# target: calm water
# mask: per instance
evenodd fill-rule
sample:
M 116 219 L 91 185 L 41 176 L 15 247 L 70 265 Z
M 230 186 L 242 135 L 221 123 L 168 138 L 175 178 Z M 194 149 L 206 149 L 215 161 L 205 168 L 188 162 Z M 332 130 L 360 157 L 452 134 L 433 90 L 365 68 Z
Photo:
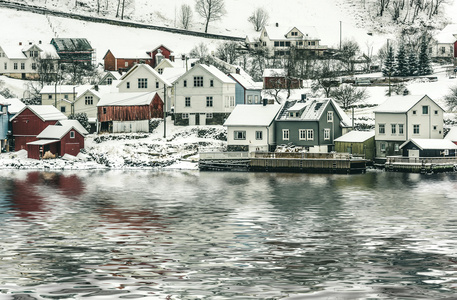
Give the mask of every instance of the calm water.
M 0 299 L 289 299 L 448 299 L 457 294 L 457 174 L 428 175 L 374 172 L 358 175 L 336 175 L 127 171 L 54 173 L 1 170 L 0 177 Z

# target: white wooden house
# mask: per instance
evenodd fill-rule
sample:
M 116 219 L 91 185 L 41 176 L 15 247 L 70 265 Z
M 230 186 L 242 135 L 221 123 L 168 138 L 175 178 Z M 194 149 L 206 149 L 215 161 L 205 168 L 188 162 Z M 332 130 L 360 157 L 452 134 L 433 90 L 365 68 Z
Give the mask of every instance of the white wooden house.
M 198 64 L 182 75 L 174 82 L 175 98 L 174 116 L 176 125 L 222 125 L 226 119 L 235 107 L 235 82 L 220 70 L 213 66 L 202 64 Z
M 136 93 L 157 92 L 162 100 L 166 99 L 166 110 L 170 111 L 172 106 L 171 99 L 171 92 L 172 84 L 150 66 L 146 64 L 137 64 L 121 77 L 120 82 L 116 85 L 120 93 Z
M 57 65 L 59 58 L 55 48 L 50 44 L 42 44 L 40 40 L 38 44 L 30 42 L 24 45 L 21 41 L 18 45 L 8 45 L 6 44 L 0 45 L 0 75 L 6 75 L 10 77 L 21 79 L 37 79 L 39 76 L 39 71 L 51 74 L 57 72 Z M 45 59 L 47 64 L 41 64 Z
M 376 157 L 382 157 L 394 155 L 401 155 L 401 151 L 400 146 L 406 141 L 410 139 L 443 139 L 443 115 L 444 111 L 437 103 L 427 96 L 408 95 L 406 96 L 393 96 L 375 109 L 375 125 Z
M 280 110 L 281 106 L 277 104 L 271 105 L 237 105 L 224 124 L 227 129 L 227 143 L 229 151 L 247 151 L 251 152 L 260 151 L 264 152 L 271 151 L 276 144 L 275 137 L 275 119 Z

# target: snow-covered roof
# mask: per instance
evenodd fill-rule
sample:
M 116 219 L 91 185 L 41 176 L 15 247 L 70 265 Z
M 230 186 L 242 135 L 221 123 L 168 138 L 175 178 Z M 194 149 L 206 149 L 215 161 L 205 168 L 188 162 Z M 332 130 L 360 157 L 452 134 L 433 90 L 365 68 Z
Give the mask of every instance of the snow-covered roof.
M 28 108 L 29 109 L 41 119 L 44 121 L 51 121 L 66 120 L 67 118 L 65 115 L 52 105 L 27 105 L 29 106 L 24 106 L 24 108 L 19 111 L 11 120 L 12 120 L 16 117 L 23 111 Z
M 426 97 L 430 98 L 427 95 L 422 96 L 414 95 L 407 95 L 405 96 L 391 96 L 384 102 L 376 108 L 374 109 L 374 113 L 405 113 L 411 109 L 415 105 L 424 98 Z M 430 97 L 431 102 L 433 100 Z M 440 106 L 435 102 L 436 105 Z
M 427 149 L 432 150 L 446 150 L 457 149 L 457 145 L 455 144 L 451 141 L 447 139 L 411 139 L 401 144 L 400 149 L 407 145 L 410 141 L 414 144 L 421 150 Z
M 210 65 L 200 64 L 195 66 L 195 67 L 199 66 L 209 72 L 221 81 L 221 82 L 226 83 L 235 83 L 234 81 L 220 70 L 214 66 Z
M 146 52 L 145 50 L 136 49 L 135 47 L 131 47 L 133 48 L 123 49 L 109 49 L 105 55 L 110 51 L 113 55 L 115 58 L 134 59 L 152 59 Z
M 40 53 L 40 58 L 43 59 L 60 59 L 60 57 L 57 52 L 54 46 L 50 44 L 38 44 L 40 45 L 36 45 L 42 50 Z
M 298 102 L 293 105 L 293 106 L 288 109 L 288 111 L 299 111 L 303 109 L 307 106 L 307 104 L 302 102 Z
M 20 100 L 16 98 L 9 98 L 7 99 L 2 96 L 0 96 L 0 104 L 9 104 L 8 109 L 8 113 L 11 114 L 15 114 L 22 110 L 25 106 L 25 104 Z
M 270 105 L 237 105 L 227 119 L 224 124 L 224 126 L 269 126 L 273 121 L 280 110 L 281 106 L 277 104 Z
M 75 102 L 78 101 L 84 97 L 89 93 L 94 95 L 100 99 L 104 94 L 113 93 L 118 91 L 117 87 L 113 85 L 100 85 L 96 88 L 93 86 L 83 86 L 86 88 L 79 90 L 78 89 L 77 96 Z
M 7 57 L 10 59 L 25 59 L 27 58 L 23 52 L 22 49 L 24 47 L 17 45 L 19 46 L 7 45 L 0 46 Z
M 89 134 L 88 133 L 88 132 L 81 124 L 78 120 L 73 120 L 67 119 L 69 120 L 60 120 L 55 124 L 57 125 L 61 124 L 60 125 L 69 127 L 73 127 L 83 135 Z
M 282 77 L 287 75 L 285 70 L 283 69 L 264 69 L 263 76 L 264 77 Z
M 162 74 L 161 74 L 163 78 L 164 78 L 170 82 L 173 83 L 185 73 L 186 73 L 186 69 L 184 68 L 176 68 L 172 67 L 174 68 L 164 68 Z
M 167 86 L 169 86 L 173 85 L 160 74 L 151 67 L 150 65 L 146 64 L 136 64 L 135 66 L 131 68 L 128 72 L 123 75 L 120 79 L 122 81 L 135 72 L 141 68 L 143 68 L 147 70 L 149 72 L 156 78 L 157 78 L 161 81 Z
M 452 127 L 445 137 L 443 138 L 445 139 L 452 140 L 450 141 L 457 142 L 457 127 Z
M 457 40 L 456 36 L 457 34 L 457 24 L 448 24 L 444 29 L 434 36 L 434 38 L 438 43 L 451 44 L 455 43 Z
M 80 125 L 78 121 L 75 120 L 69 120 L 67 121 L 73 121 L 64 125 L 50 125 L 45 128 L 37 137 L 39 139 L 55 139 L 59 140 L 65 136 L 69 131 L 73 129 L 77 131 L 82 135 L 87 134 L 87 131 Z M 83 130 L 82 132 L 77 128 L 73 126 L 74 122 L 75 121 L 76 121 Z
M 374 137 L 376 132 L 372 131 L 356 131 L 354 130 L 342 136 L 335 139 L 335 142 L 346 142 L 359 143 L 364 142 L 369 139 Z
M 246 89 L 250 90 L 261 89 L 260 87 L 259 89 L 259 84 L 255 82 L 254 81 L 250 75 L 245 72 L 241 72 L 240 70 L 240 73 L 231 73 L 230 76 L 235 79 L 238 83 Z
M 132 93 L 114 93 L 104 94 L 101 98 L 97 105 L 98 106 L 123 106 L 144 105 L 149 105 L 154 98 L 157 93 L 155 92 L 146 92 L 148 93 L 140 92 L 134 92 Z
M 313 26 L 300 27 L 300 28 L 296 27 L 274 26 L 267 26 L 266 25 L 265 30 L 267 33 L 270 40 L 280 40 L 303 39 L 307 40 L 314 39 L 319 39 L 318 36 L 317 29 Z M 293 28 L 296 28 L 304 35 L 302 39 L 302 37 L 296 37 L 287 39 L 286 36 Z
M 57 87 L 54 85 L 46 85 L 41 89 L 40 94 L 53 94 L 57 92 L 59 94 L 71 94 L 76 93 L 76 96 L 93 87 L 92 85 L 79 85 L 81 86 L 73 85 L 57 85 Z
M 39 140 L 27 143 L 27 145 L 43 145 L 50 144 L 58 142 L 58 140 L 54 139 L 47 139 L 45 140 Z

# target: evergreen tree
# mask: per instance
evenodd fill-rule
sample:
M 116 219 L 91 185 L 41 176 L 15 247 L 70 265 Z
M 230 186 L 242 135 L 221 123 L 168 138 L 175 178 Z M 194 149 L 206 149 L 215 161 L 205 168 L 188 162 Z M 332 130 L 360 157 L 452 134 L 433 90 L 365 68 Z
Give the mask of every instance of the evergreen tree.
M 395 75 L 400 76 L 407 76 L 408 74 L 408 62 L 407 60 L 405 48 L 403 44 L 400 44 L 396 57 L 395 70 Z
M 384 67 L 382 71 L 383 75 L 386 76 L 393 76 L 394 74 L 395 68 L 394 64 L 395 64 L 393 49 L 392 47 L 389 47 L 387 51 L 387 55 L 384 63 Z
M 418 75 L 419 71 L 418 60 L 416 53 L 412 50 L 410 50 L 408 54 L 408 75 L 413 76 L 414 76 Z
M 430 59 L 427 52 L 428 48 L 428 44 L 425 37 L 423 37 L 421 41 L 419 57 L 418 64 L 418 75 L 428 75 L 433 73 L 430 62 Z

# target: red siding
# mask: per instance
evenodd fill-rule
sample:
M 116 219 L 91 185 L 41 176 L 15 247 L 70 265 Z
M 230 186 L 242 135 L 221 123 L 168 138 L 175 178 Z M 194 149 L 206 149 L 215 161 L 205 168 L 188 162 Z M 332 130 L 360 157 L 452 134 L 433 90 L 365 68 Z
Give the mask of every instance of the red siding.
M 98 122 L 117 121 L 127 121 L 144 120 L 148 120 L 152 118 L 159 118 L 163 117 L 163 102 L 158 94 L 156 94 L 149 105 L 123 106 L 102 106 L 98 107 Z M 106 110 L 105 115 L 102 111 Z
M 457 58 L 457 40 L 454 44 L 454 58 Z
M 69 154 L 75 156 L 80 152 L 80 150 L 84 148 L 84 144 L 85 140 L 84 136 L 75 130 L 70 130 L 61 140 L 60 143 L 60 153 L 58 153 L 62 156 L 65 154 Z M 75 133 L 75 138 L 70 138 L 70 132 L 72 131 L 76 132 Z
M 152 59 L 143 59 L 121 58 L 116 58 L 110 50 L 108 50 L 108 51 L 104 58 L 104 67 L 106 71 L 117 71 L 119 70 L 126 71 L 128 70 L 136 64 L 143 63 L 145 63 L 151 65 L 152 63 Z M 126 62 L 128 63 L 126 67 Z
M 12 131 L 13 137 L 15 141 L 15 151 L 26 149 L 26 143 L 31 142 L 37 140 L 36 136 L 40 133 L 49 125 L 55 125 L 58 120 L 48 121 L 43 121 L 29 109 L 27 108 L 16 116 L 12 122 Z
M 152 52 L 148 52 L 148 53 L 152 58 L 151 64 L 150 64 L 153 69 L 156 65 L 155 57 L 158 52 L 159 48 L 160 49 L 162 54 L 166 59 L 170 59 L 170 57 L 171 51 L 167 48 L 163 46 L 161 46 L 159 47 L 151 53 Z
M 104 58 L 104 67 L 106 71 L 117 71 L 115 64 L 115 58 L 111 51 L 109 49 L 108 51 Z

